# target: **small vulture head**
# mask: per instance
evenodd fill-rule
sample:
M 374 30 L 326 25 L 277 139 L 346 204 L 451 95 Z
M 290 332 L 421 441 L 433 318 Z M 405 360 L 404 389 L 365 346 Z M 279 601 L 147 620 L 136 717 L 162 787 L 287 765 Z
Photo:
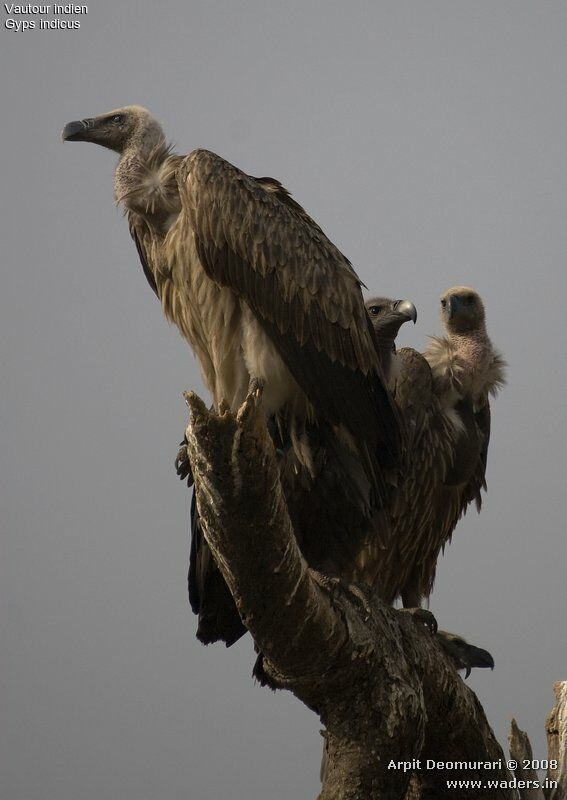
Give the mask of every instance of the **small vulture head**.
M 130 105 L 98 116 L 70 122 L 65 126 L 62 132 L 62 141 L 83 141 L 95 143 L 121 154 L 131 145 L 153 147 L 165 138 L 161 127 L 146 108 L 135 105 Z
M 441 308 L 441 319 L 449 333 L 470 333 L 483 327 L 485 317 L 484 306 L 480 297 L 476 291 L 469 287 L 459 286 L 450 289 L 444 293 L 440 300 Z
M 495 664 L 492 656 L 488 651 L 473 645 L 468 642 L 462 637 L 446 631 L 439 630 L 437 633 L 437 639 L 445 651 L 453 661 L 457 670 L 465 670 L 467 679 L 473 668 L 487 668 L 494 669 Z
M 374 297 L 366 300 L 365 305 L 380 344 L 390 344 L 393 350 L 395 340 L 401 326 L 410 320 L 416 323 L 417 319 L 417 309 L 410 300 L 396 300 L 380 297 Z

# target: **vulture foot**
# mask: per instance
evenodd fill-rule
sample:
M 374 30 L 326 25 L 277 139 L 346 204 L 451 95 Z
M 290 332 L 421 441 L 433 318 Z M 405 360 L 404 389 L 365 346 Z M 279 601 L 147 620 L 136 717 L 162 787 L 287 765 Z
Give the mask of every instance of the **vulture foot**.
M 187 479 L 187 485 L 190 486 L 193 484 L 193 477 L 190 462 L 189 460 L 187 447 L 188 443 L 186 435 L 185 435 L 183 440 L 180 444 L 178 452 L 175 461 L 176 472 L 180 480 L 184 480 Z
M 262 396 L 264 384 L 263 380 L 253 377 L 251 377 L 249 381 L 248 388 L 248 397 L 255 396 L 257 400 Z
M 342 592 L 347 595 L 359 605 L 363 610 L 367 620 L 371 615 L 372 610 L 369 604 L 367 595 L 362 587 L 354 583 L 346 582 L 334 576 L 329 576 L 314 569 L 308 568 L 311 576 L 319 586 L 332 595 Z
M 411 615 L 415 622 L 422 625 L 433 635 L 437 633 L 438 625 L 435 616 L 429 610 L 419 607 L 415 608 L 408 608 L 398 609 L 398 612 Z

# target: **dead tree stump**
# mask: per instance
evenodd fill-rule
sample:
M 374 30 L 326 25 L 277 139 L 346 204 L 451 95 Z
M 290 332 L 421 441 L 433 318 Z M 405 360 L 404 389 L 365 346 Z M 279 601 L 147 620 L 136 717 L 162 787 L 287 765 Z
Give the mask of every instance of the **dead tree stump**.
M 361 596 L 312 573 L 299 550 L 280 483 L 276 457 L 257 393 L 251 393 L 237 414 L 211 412 L 195 394 L 186 395 L 191 417 L 186 436 L 204 534 L 246 625 L 262 655 L 264 675 L 273 687 L 289 690 L 318 715 L 324 727 L 325 753 L 320 800 L 401 800 L 405 797 L 498 800 L 518 798 L 514 788 L 448 788 L 447 781 L 454 779 L 507 781 L 510 777 L 503 752 L 493 734 L 480 703 L 429 631 L 409 614 L 384 605 L 378 598 Z M 467 767 L 428 769 L 425 765 L 435 762 L 466 762 Z

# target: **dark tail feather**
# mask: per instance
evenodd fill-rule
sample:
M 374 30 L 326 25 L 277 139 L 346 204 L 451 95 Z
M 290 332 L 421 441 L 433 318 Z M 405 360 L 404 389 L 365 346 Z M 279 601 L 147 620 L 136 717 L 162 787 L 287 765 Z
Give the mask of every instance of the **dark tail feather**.
M 191 544 L 188 583 L 189 600 L 192 610 L 198 617 L 197 637 L 204 645 L 223 640 L 228 648 L 244 635 L 247 631 L 240 618 L 233 598 L 216 563 L 203 534 L 196 504 L 194 492 L 191 507 Z

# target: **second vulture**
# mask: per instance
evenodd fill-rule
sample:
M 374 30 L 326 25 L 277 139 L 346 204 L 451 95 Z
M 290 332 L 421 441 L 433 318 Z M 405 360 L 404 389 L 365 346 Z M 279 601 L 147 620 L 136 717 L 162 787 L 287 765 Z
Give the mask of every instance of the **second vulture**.
M 485 476 L 490 435 L 490 396 L 496 394 L 505 382 L 505 363 L 501 355 L 493 346 L 486 330 L 484 305 L 478 293 L 469 287 L 457 286 L 448 290 L 441 298 L 441 317 L 447 336 L 433 338 L 424 354 L 408 347 L 397 351 L 391 343 L 390 389 L 406 435 L 406 445 L 400 469 L 400 479 L 391 499 L 387 514 L 391 533 L 388 547 L 377 560 L 376 589 L 385 602 L 391 603 L 400 595 L 405 607 L 418 607 L 432 592 L 439 554 L 449 540 L 461 516 L 473 500 L 480 511 L 482 489 L 486 488 Z M 391 312 L 392 301 L 382 298 L 367 300 L 367 308 L 379 338 Z

